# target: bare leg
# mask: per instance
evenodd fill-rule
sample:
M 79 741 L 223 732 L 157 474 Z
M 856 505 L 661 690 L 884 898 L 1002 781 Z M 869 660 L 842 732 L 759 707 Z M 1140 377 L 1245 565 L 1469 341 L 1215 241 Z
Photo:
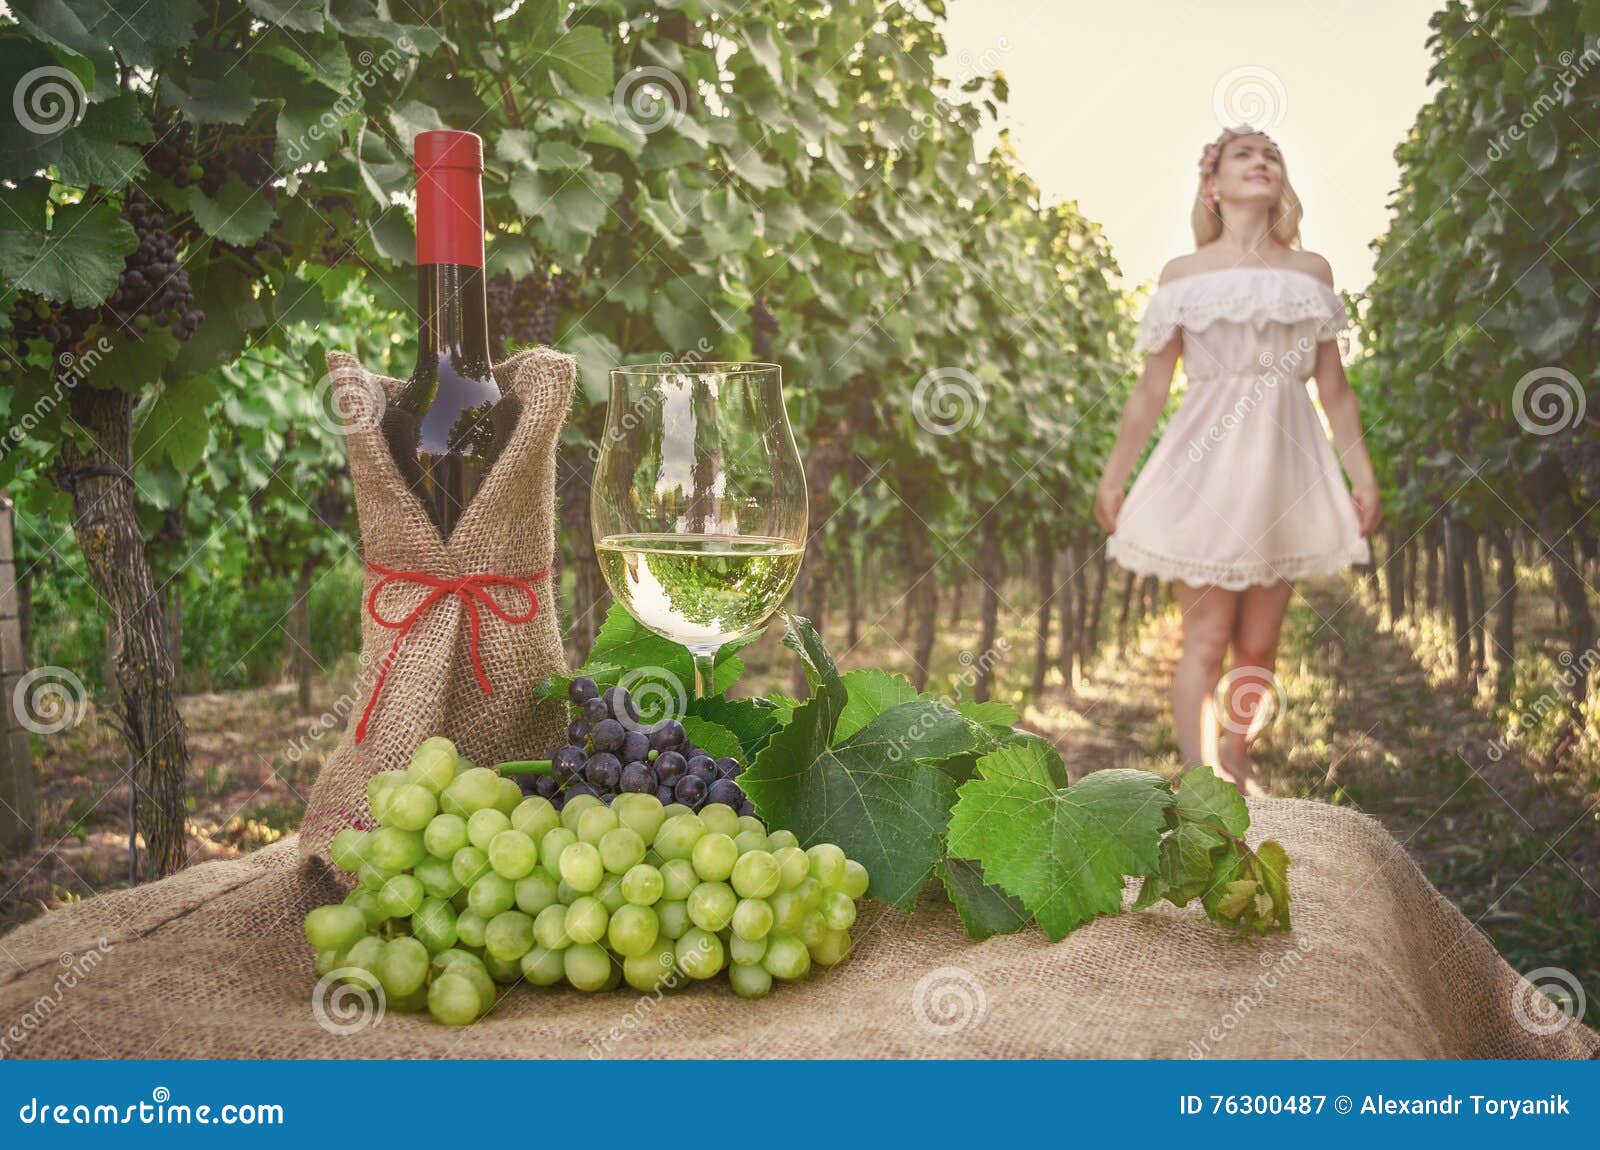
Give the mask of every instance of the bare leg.
M 1184 767 L 1216 763 L 1214 740 L 1208 727 L 1209 705 L 1221 674 L 1223 660 L 1233 633 L 1240 593 L 1211 586 L 1194 586 L 1175 580 L 1171 586 L 1183 618 L 1182 651 L 1174 672 L 1171 690 L 1175 731 Z
M 1219 759 L 1229 774 L 1239 780 L 1245 793 L 1263 794 L 1267 792 L 1249 750 L 1252 727 L 1261 714 L 1263 701 L 1272 700 L 1268 706 L 1277 706 L 1278 683 L 1273 671 L 1284 618 L 1293 588 L 1287 580 L 1270 585 L 1251 587 L 1242 592 L 1232 640 L 1233 654 L 1219 740 Z

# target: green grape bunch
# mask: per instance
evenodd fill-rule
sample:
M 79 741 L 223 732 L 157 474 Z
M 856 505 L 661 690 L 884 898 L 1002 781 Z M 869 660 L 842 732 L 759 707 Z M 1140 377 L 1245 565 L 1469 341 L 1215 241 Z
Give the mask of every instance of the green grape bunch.
M 850 930 L 869 882 L 867 870 L 831 843 L 802 847 L 795 835 L 717 802 L 696 810 L 644 793 L 620 793 L 609 806 L 593 795 L 574 795 L 559 811 L 544 795 L 525 795 L 516 780 L 463 759 L 449 740 L 431 737 L 417 748 L 407 769 L 378 773 L 368 785 L 375 830 L 347 827 L 336 834 L 329 849 L 334 865 L 357 876 L 357 884 L 343 902 L 314 908 L 303 926 L 323 983 L 363 989 L 387 1010 L 427 1013 L 444 1025 L 469 1025 L 493 1008 L 502 987 L 522 983 L 599 991 L 626 985 L 647 994 L 726 973 L 736 995 L 753 999 L 843 960 L 851 950 Z

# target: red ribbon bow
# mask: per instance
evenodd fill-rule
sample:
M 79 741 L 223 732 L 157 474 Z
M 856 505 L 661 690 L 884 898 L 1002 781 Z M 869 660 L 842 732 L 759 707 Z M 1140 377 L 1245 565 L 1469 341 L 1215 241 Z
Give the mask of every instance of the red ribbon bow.
M 453 595 L 460 599 L 467 612 L 470 634 L 469 648 L 475 676 L 484 694 L 492 696 L 492 685 L 483 667 L 479 651 L 481 621 L 479 603 L 505 622 L 518 625 L 531 621 L 538 612 L 539 602 L 531 583 L 549 577 L 549 568 L 523 578 L 490 573 L 480 573 L 457 578 L 442 578 L 419 571 L 394 571 L 369 562 L 367 568 L 381 576 L 367 598 L 367 612 L 376 623 L 399 633 L 381 662 L 377 679 L 356 730 L 356 743 L 364 739 L 370 717 L 394 659 L 413 626 L 441 599 Z M 377 600 L 383 590 L 398 580 L 432 588 L 421 602 L 401 619 L 391 620 L 378 613 Z M 521 591 L 530 604 L 524 614 L 513 614 L 504 609 L 488 591 L 493 587 L 511 587 Z

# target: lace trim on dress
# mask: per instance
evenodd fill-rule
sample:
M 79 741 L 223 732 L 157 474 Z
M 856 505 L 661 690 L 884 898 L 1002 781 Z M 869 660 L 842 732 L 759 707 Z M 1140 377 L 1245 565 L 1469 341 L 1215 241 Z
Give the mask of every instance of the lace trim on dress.
M 1333 550 L 1314 554 L 1280 557 L 1270 560 L 1218 563 L 1162 554 L 1113 535 L 1107 540 L 1107 555 L 1125 570 L 1169 580 L 1177 579 L 1194 586 L 1214 585 L 1226 590 L 1241 590 L 1253 585 L 1269 585 L 1281 579 L 1294 580 L 1315 575 L 1337 573 L 1352 564 L 1365 564 L 1372 560 L 1367 539 L 1362 538 Z
M 1161 284 L 1149 299 L 1134 344 L 1135 351 L 1148 354 L 1165 347 L 1179 327 L 1198 333 L 1219 320 L 1262 326 L 1274 322 L 1293 324 L 1307 320 L 1317 320 L 1317 342 L 1332 340 L 1352 326 L 1348 309 L 1336 292 L 1324 282 L 1306 273 L 1262 268 L 1239 268 L 1192 274 Z M 1219 273 L 1258 272 L 1262 274 L 1215 278 Z M 1189 280 L 1211 280 L 1205 288 L 1191 285 Z

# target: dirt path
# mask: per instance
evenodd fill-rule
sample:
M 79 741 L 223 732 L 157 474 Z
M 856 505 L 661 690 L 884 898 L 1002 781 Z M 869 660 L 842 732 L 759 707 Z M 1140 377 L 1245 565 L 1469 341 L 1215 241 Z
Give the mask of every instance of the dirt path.
M 1278 671 L 1290 703 L 1259 742 L 1256 751 L 1274 793 L 1352 805 L 1380 819 L 1417 860 L 1437 887 L 1487 933 L 1510 962 L 1523 971 L 1542 966 L 1564 967 L 1589 988 L 1600 988 L 1600 796 L 1572 793 L 1541 781 L 1501 742 L 1489 717 L 1454 692 L 1435 688 L 1402 639 L 1381 628 L 1373 610 L 1340 579 L 1305 583 L 1287 618 Z M 1169 609 L 1120 654 L 1113 652 L 1069 704 L 1058 687 L 1026 714 L 1030 725 L 1055 740 L 1076 774 L 1116 766 L 1140 765 L 1170 773 L 1177 767 L 1165 690 L 1178 649 L 1178 617 Z M 1600 1014 L 1597 992 L 1588 1006 L 1591 1022 Z

